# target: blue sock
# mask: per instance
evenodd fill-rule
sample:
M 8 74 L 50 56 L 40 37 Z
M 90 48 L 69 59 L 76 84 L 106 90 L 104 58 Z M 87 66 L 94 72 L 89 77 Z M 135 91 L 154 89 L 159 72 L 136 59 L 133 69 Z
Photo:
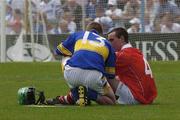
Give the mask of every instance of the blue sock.
M 98 93 L 96 91 L 89 88 L 87 90 L 87 96 L 89 100 L 91 100 L 96 101 L 97 99 Z
M 71 88 L 72 97 L 73 95 L 73 100 L 76 101 L 79 99 L 78 88 L 77 87 L 72 89 Z

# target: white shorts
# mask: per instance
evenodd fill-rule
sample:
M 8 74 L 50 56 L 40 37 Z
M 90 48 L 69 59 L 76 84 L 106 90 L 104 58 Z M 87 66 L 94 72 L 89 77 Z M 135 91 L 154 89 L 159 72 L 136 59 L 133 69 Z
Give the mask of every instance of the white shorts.
M 138 104 L 140 103 L 136 100 L 135 99 L 132 94 L 130 90 L 126 85 L 121 82 L 120 82 L 116 90 L 115 95 L 119 97 L 117 100 L 117 103 L 120 104 L 130 104 L 128 105 L 133 104 Z
M 100 72 L 96 70 L 91 70 L 83 69 L 76 67 L 72 67 L 68 65 L 65 66 L 64 75 L 65 79 L 67 82 L 70 88 L 72 88 L 77 87 L 81 85 L 88 87 L 96 91 L 100 94 L 104 94 L 104 88 L 102 88 L 106 85 L 107 81 L 105 77 L 102 76 L 104 75 Z

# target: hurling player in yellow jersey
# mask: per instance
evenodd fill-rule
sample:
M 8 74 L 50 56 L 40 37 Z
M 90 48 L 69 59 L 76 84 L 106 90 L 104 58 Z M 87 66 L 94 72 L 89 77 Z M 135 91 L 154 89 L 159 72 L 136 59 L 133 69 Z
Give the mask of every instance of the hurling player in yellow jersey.
M 88 100 L 93 100 L 100 104 L 115 104 L 115 97 L 113 92 L 107 81 L 107 77 L 109 79 L 113 79 L 115 76 L 115 52 L 111 45 L 109 41 L 100 35 L 103 33 L 102 28 L 100 24 L 96 22 L 92 22 L 87 25 L 86 31 L 82 31 L 76 32 L 70 35 L 67 39 L 57 46 L 56 54 L 64 56 L 69 56 L 70 58 L 66 63 L 64 67 L 64 77 L 67 83 L 71 90 L 71 92 L 66 96 L 59 96 L 54 99 L 50 101 L 46 101 L 50 104 L 54 104 L 58 103 L 65 104 L 72 104 L 77 103 L 82 106 L 88 104 Z M 79 92 L 74 92 L 77 90 Z

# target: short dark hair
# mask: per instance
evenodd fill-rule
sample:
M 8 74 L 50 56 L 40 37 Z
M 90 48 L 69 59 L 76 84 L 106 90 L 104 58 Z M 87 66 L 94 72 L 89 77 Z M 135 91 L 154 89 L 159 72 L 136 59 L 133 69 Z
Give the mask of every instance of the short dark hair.
M 97 22 L 92 22 L 88 24 L 86 28 L 87 31 L 96 30 L 99 34 L 103 34 L 103 30 L 101 24 Z
M 124 28 L 120 27 L 116 28 L 115 28 L 108 33 L 109 34 L 113 32 L 115 32 L 116 37 L 121 38 L 122 35 L 124 38 L 124 40 L 127 44 L 129 42 L 128 37 L 128 33 Z

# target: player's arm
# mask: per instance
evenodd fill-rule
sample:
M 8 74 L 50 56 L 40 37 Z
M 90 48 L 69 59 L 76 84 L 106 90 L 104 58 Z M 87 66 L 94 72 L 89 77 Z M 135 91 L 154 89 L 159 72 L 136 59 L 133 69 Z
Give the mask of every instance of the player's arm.
M 72 55 L 74 51 L 75 38 L 75 34 L 76 33 L 72 34 L 64 41 L 57 46 L 56 53 L 57 55 L 68 56 L 72 56 Z
M 129 58 L 124 54 L 123 54 L 120 52 L 116 52 L 116 56 L 115 71 L 115 75 L 116 75 L 114 79 L 107 79 L 109 84 L 110 84 L 110 85 L 114 92 L 115 93 L 117 88 L 119 84 L 120 78 L 117 76 L 119 68 L 123 68 L 128 66 L 127 65 L 129 61 L 127 58 Z
M 115 54 L 114 49 L 110 48 L 109 51 L 109 55 L 105 63 L 105 67 L 106 77 L 109 79 L 114 79 L 115 75 Z
M 58 45 L 56 51 L 57 56 L 58 55 L 67 56 L 72 56 L 72 52 L 67 49 L 67 48 L 63 46 L 63 43 L 62 43 Z
M 116 79 L 117 75 L 114 79 L 107 79 L 107 80 L 114 92 L 115 93 L 117 88 L 119 84 L 119 82 L 117 78 Z

